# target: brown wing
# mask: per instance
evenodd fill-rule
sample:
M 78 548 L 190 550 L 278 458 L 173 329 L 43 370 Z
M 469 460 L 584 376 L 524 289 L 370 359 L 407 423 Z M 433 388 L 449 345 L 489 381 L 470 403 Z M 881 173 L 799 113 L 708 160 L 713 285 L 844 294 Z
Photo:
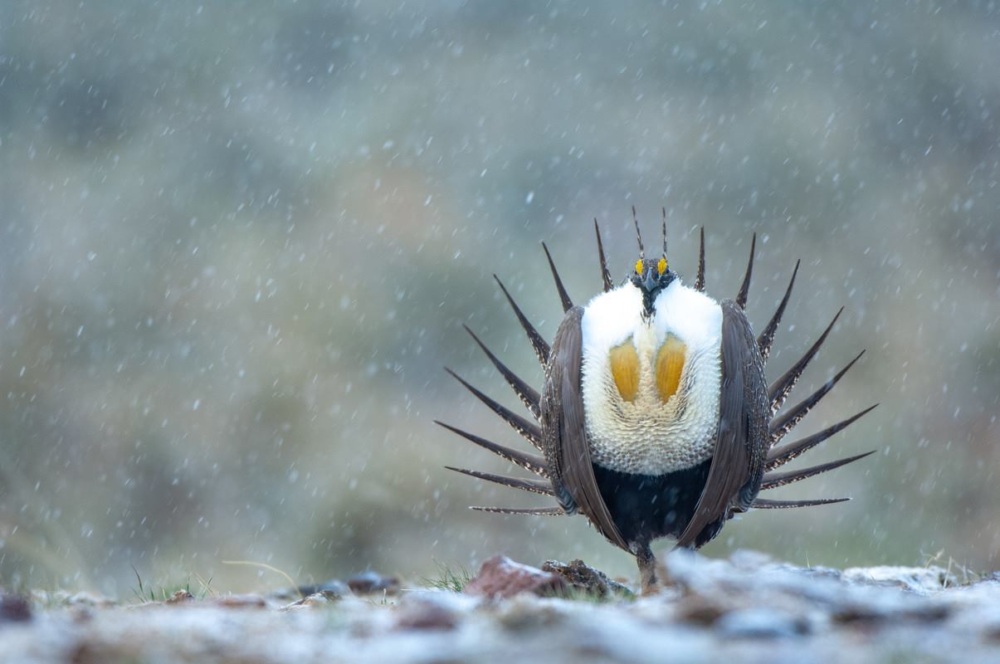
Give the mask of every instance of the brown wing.
M 678 541 L 678 547 L 701 546 L 719 530 L 714 524 L 725 520 L 734 512 L 748 510 L 759 490 L 769 442 L 767 432 L 769 413 L 769 405 L 761 355 L 748 321 L 739 304 L 728 300 L 722 303 L 722 381 L 720 397 L 720 416 L 714 452 L 707 480 L 691 520 Z
M 630 547 L 622 538 L 600 493 L 594 473 L 585 426 L 585 415 L 581 389 L 582 361 L 582 341 L 581 322 L 584 311 L 579 307 L 572 307 L 567 312 L 553 340 L 541 403 L 542 446 L 552 470 L 552 483 L 561 506 L 568 512 L 579 511 L 612 543 L 626 550 Z

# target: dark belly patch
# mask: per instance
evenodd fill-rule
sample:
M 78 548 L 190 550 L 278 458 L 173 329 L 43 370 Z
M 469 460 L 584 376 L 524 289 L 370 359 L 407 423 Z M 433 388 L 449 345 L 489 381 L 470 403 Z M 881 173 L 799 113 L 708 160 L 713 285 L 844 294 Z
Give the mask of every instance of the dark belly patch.
M 707 478 L 711 461 L 709 459 L 693 467 L 658 476 L 628 473 L 603 468 L 595 464 L 594 471 L 600 492 L 620 533 L 626 542 L 648 542 L 654 539 L 667 536 L 678 538 L 690 520 Z

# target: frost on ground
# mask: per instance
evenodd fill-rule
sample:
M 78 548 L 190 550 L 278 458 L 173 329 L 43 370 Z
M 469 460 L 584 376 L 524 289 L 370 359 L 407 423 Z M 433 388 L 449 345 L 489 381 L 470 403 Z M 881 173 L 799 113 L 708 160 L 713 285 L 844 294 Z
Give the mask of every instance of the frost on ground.
M 655 597 L 635 597 L 619 584 L 579 564 L 546 564 L 544 571 L 496 556 L 463 591 L 400 587 L 373 574 L 363 583 L 330 583 L 301 599 L 279 596 L 233 596 L 196 599 L 182 591 L 165 601 L 126 605 L 76 599 L 60 602 L 38 596 L 29 605 L 7 595 L 0 606 L 0 661 L 63 662 L 165 661 L 284 662 L 378 661 L 383 662 L 476 661 L 723 661 L 724 656 L 759 662 L 958 661 L 995 661 L 1000 654 L 1000 574 L 969 581 L 941 568 L 876 567 L 843 570 L 795 567 L 752 552 L 738 552 L 728 560 L 713 560 L 687 552 L 674 552 L 664 558 L 667 586 Z

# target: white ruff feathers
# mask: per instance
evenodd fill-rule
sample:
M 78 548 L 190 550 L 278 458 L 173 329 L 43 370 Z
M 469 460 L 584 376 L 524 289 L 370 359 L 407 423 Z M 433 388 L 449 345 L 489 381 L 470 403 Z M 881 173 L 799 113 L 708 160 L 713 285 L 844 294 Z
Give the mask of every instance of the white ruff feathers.
M 603 467 L 623 472 L 658 475 L 691 467 L 708 459 L 713 453 L 718 418 L 721 374 L 721 336 L 722 312 L 718 303 L 704 294 L 684 286 L 676 279 L 656 298 L 652 320 L 642 321 L 642 293 L 631 282 L 595 297 L 586 306 L 582 320 L 582 388 L 587 430 L 593 462 Z M 670 332 L 686 344 L 687 352 L 677 394 L 663 404 L 657 392 L 654 371 L 656 354 Z M 632 402 L 624 401 L 617 388 L 610 369 L 609 350 L 631 338 L 639 357 L 640 371 L 638 394 Z

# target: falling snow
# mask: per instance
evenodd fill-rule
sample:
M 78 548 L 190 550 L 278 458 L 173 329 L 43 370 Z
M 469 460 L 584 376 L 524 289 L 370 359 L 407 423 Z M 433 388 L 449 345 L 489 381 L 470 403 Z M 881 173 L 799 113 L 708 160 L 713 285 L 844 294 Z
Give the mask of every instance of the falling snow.
M 469 567 L 500 551 L 529 563 L 578 557 L 613 574 L 632 574 L 632 562 L 575 519 L 513 518 L 470 512 L 468 504 L 539 505 L 448 473 L 445 464 L 517 472 L 433 425 L 440 418 L 516 445 L 516 437 L 442 371 L 444 364 L 494 394 L 505 386 L 462 327 L 467 325 L 537 387 L 541 379 L 529 345 L 492 278 L 496 273 L 549 340 L 563 315 L 539 243 L 546 241 L 575 301 L 583 302 L 601 289 L 592 226 L 598 218 L 615 280 L 636 260 L 630 208 L 653 236 L 666 209 L 671 267 L 693 281 L 699 228 L 706 227 L 708 293 L 718 298 L 735 296 L 753 231 L 760 239 L 748 314 L 758 331 L 780 298 L 797 258 L 803 260 L 770 366 L 777 373 L 799 356 L 842 305 L 845 313 L 791 398 L 807 396 L 864 347 L 868 353 L 801 427 L 815 432 L 876 401 L 881 407 L 830 441 L 827 459 L 874 449 L 881 452 L 786 496 L 850 495 L 854 501 L 801 513 L 763 513 L 732 524 L 706 555 L 753 547 L 799 565 L 956 564 L 983 571 L 1000 566 L 1000 424 L 1000 149 L 997 14 L 993 3 L 690 3 L 650 6 L 513 3 L 257 3 L 237 13 L 222 5 L 181 0 L 170 3 L 6 3 L 0 11 L 0 322 L 0 419 L 0 576 L 3 585 L 132 594 L 137 573 L 154 583 L 210 578 L 214 587 L 238 591 L 285 583 L 281 575 L 223 561 L 257 561 L 303 581 L 370 569 L 430 575 L 439 561 Z

